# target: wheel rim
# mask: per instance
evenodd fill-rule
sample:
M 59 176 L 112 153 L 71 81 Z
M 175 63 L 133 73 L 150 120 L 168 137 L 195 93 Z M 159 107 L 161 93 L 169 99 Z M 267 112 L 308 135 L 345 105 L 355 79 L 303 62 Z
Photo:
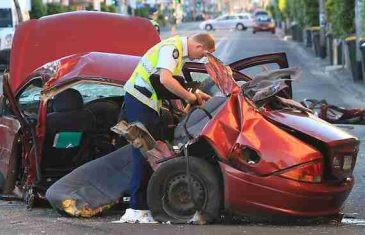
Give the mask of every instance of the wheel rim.
M 207 30 L 211 30 L 212 28 L 212 26 L 211 25 L 207 25 L 206 28 Z
M 165 185 L 165 194 L 163 198 L 163 206 L 166 213 L 170 216 L 176 219 L 188 219 L 192 217 L 198 208 L 195 207 L 193 200 L 191 200 L 188 185 L 186 181 L 186 174 L 178 174 L 168 179 Z M 192 174 L 190 180 L 192 187 L 194 199 L 197 204 L 200 208 L 205 208 L 207 201 L 207 190 L 202 181 L 197 177 Z
M 239 24 L 238 26 L 237 24 L 237 29 L 239 30 L 243 30 L 243 26 Z

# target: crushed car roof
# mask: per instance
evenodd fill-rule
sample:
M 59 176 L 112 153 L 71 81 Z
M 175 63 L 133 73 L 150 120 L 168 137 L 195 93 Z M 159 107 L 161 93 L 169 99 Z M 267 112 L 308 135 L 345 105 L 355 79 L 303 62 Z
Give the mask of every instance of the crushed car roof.
M 46 84 L 45 89 L 69 82 L 72 80 L 87 79 L 97 79 L 101 78 L 110 80 L 122 84 L 128 80 L 133 72 L 141 57 L 135 56 L 110 53 L 94 52 L 89 53 L 86 53 L 69 56 L 48 63 L 37 69 L 30 77 L 41 76 Z
M 18 26 L 14 38 L 10 64 L 11 86 L 12 91 L 15 93 L 26 80 L 29 74 L 39 67 L 47 63 L 61 58 L 66 56 L 93 51 L 113 53 L 141 56 L 151 47 L 160 41 L 160 37 L 151 23 L 146 19 L 138 17 L 132 17 L 109 13 L 96 12 L 78 11 L 43 17 L 37 20 L 30 20 Z

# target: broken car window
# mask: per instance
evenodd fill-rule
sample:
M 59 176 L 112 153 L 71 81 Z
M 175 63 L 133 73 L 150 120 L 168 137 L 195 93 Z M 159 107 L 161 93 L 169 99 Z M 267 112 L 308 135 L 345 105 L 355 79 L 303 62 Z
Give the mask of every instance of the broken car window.
M 39 105 L 40 95 L 42 88 L 42 81 L 39 79 L 34 79 L 27 85 L 25 87 L 18 97 L 18 102 L 20 110 L 25 114 L 31 117 L 37 118 L 38 110 Z
M 268 63 L 270 64 L 258 65 L 246 68 L 242 70 L 240 70 L 240 72 L 252 78 L 253 78 L 257 75 L 263 73 L 269 72 L 275 70 L 280 69 L 279 65 L 275 63 Z
M 191 72 L 191 76 L 193 80 L 201 83 L 200 88 L 202 91 L 210 95 L 211 96 L 215 96 L 221 94 L 221 92 L 209 75 L 205 73 Z
M 103 84 L 87 82 L 79 84 L 78 84 L 72 87 L 74 89 L 78 90 L 82 96 L 85 104 L 86 103 L 87 103 L 94 100 L 102 98 L 124 96 L 125 92 L 123 88 L 121 87 Z

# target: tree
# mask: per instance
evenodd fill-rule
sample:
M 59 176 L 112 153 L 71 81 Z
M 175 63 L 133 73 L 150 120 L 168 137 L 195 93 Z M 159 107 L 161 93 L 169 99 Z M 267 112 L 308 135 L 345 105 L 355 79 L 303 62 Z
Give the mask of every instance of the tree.
M 347 1 L 339 0 L 326 0 L 326 8 L 328 17 L 328 20 L 331 24 L 331 26 L 334 36 L 340 38 L 344 38 L 350 34 L 355 33 L 355 25 L 354 21 L 355 17 L 355 0 L 345 0 Z
M 299 7 L 303 7 L 303 16 L 304 24 L 307 26 L 318 26 L 319 24 L 319 4 L 318 0 L 301 0 L 301 6 Z
M 66 7 L 58 3 L 48 3 L 47 6 L 47 15 L 50 15 L 62 13 L 70 11 L 71 10 Z
M 33 0 L 31 1 L 32 5 L 32 10 L 30 12 L 30 17 L 33 19 L 37 19 L 41 17 L 46 15 L 47 13 L 47 9 L 45 5 L 43 4 L 42 0 Z

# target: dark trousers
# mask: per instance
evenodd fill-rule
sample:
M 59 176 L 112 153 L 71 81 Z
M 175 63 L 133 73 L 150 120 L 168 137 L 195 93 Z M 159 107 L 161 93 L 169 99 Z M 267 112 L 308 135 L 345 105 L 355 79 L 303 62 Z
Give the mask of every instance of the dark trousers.
M 153 172 L 152 168 L 150 166 L 141 153 L 139 149 L 133 148 L 132 179 L 131 177 L 130 188 L 131 197 L 130 200 L 130 208 L 138 210 L 148 210 L 146 198 L 146 192 L 149 179 Z M 161 135 L 161 120 L 157 112 L 149 107 L 145 105 L 132 96 L 126 92 L 124 103 L 125 103 L 125 111 L 128 123 L 135 122 L 141 122 L 148 129 L 152 136 L 156 139 L 160 139 Z

